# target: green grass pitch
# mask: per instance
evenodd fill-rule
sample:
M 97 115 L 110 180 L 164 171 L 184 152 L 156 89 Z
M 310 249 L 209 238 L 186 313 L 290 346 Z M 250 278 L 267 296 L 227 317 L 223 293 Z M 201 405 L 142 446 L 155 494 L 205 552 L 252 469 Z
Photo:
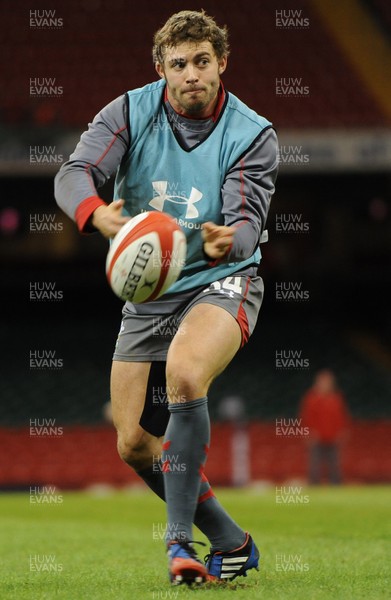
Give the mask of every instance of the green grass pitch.
M 45 502 L 32 502 L 30 493 L 0 494 L 0 542 L 1 554 L 0 599 L 5 600 L 91 600 L 178 600 L 191 598 L 199 600 L 225 599 L 246 600 L 336 600 L 383 599 L 391 597 L 390 564 L 390 523 L 391 487 L 374 487 L 306 488 L 301 492 L 302 500 L 284 504 L 277 501 L 274 487 L 264 492 L 253 490 L 216 490 L 220 500 L 238 522 L 252 533 L 262 554 L 260 572 L 250 571 L 248 576 L 230 584 L 193 589 L 186 586 L 171 587 L 168 582 L 166 558 L 162 539 L 165 523 L 164 504 L 149 491 L 115 492 L 105 494 L 52 492 L 46 496 Z M 207 541 L 196 529 L 195 539 Z

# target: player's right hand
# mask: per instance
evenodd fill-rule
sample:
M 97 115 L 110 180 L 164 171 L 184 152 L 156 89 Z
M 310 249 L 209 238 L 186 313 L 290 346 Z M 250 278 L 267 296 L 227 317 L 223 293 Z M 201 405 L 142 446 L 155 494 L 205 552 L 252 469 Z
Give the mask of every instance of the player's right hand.
M 124 204 L 124 200 L 115 201 L 105 206 L 99 206 L 94 212 L 92 216 L 92 224 L 104 237 L 109 239 L 114 237 L 122 227 L 130 218 L 122 215 L 122 208 Z

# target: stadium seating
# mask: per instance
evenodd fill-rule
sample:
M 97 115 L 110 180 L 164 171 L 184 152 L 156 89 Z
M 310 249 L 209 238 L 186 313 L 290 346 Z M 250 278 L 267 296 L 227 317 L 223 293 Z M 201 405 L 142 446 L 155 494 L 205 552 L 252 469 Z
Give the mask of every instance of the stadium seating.
M 18 10 L 9 10 L 4 36 L 4 48 L 0 58 L 3 75 L 7 83 L 0 100 L 1 120 L 26 124 L 40 123 L 44 111 L 47 125 L 60 125 L 77 129 L 83 128 L 100 108 L 127 89 L 139 86 L 156 78 L 151 59 L 151 40 L 153 33 L 172 11 L 183 8 L 182 3 L 176 0 L 170 3 L 169 12 L 166 5 L 147 0 L 138 5 L 135 12 L 130 3 L 119 3 L 115 10 L 112 3 L 71 0 L 56 10 L 56 17 L 63 19 L 63 25 L 55 30 L 28 27 L 28 16 L 32 5 L 24 0 L 18 4 Z M 312 9 L 310 0 L 302 0 L 297 8 L 310 25 L 301 29 L 276 27 L 276 4 L 271 0 L 266 0 L 260 4 L 247 1 L 241 4 L 240 12 L 234 4 L 222 7 L 211 0 L 204 5 L 220 22 L 228 22 L 232 49 L 229 68 L 224 77 L 227 87 L 273 121 L 278 128 L 341 127 L 355 127 L 383 125 L 387 120 L 362 82 Z M 58 97 L 32 97 L 29 93 L 29 80 L 34 77 L 55 78 L 55 85 L 64 88 Z M 303 86 L 308 86 L 309 93 L 295 98 L 276 95 L 276 80 L 280 78 L 298 78 Z M 386 4 L 377 0 L 376 6 L 383 14 L 390 15 Z M 26 22 L 21 29 L 20 14 L 24 7 Z M 243 44 L 243 32 L 248 33 Z

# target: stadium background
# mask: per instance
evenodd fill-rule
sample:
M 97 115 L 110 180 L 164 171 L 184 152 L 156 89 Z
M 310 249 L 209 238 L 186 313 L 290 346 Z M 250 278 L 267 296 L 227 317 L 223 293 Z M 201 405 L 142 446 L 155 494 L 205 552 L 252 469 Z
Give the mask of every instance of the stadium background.
M 68 218 L 58 210 L 53 197 L 53 177 L 96 112 L 119 94 L 155 79 L 151 58 L 152 33 L 176 10 L 202 8 L 229 27 L 232 52 L 224 82 L 229 89 L 276 125 L 281 147 L 280 172 L 268 222 L 270 242 L 264 246 L 261 272 L 267 290 L 257 329 L 251 341 L 210 389 L 210 408 L 213 421 L 212 448 L 207 471 L 212 482 L 219 484 L 241 483 L 234 476 L 235 450 L 231 447 L 235 429 L 242 453 L 249 442 L 251 460 L 247 470 L 250 481 L 284 482 L 305 477 L 305 445 L 302 436 L 276 436 L 276 419 L 296 419 L 299 401 L 319 367 L 333 368 L 355 421 L 343 456 L 346 482 L 390 482 L 390 411 L 391 371 L 390 272 L 391 56 L 391 9 L 386 0 L 244 1 L 171 2 L 106 0 L 75 0 L 49 3 L 4 0 L 2 4 L 0 123 L 0 220 L 2 331 L 0 442 L 1 451 L 0 488 L 21 490 L 32 485 L 54 484 L 63 489 L 106 483 L 122 486 L 139 481 L 116 455 L 114 431 L 104 418 L 104 407 L 109 398 L 109 367 L 120 320 L 121 303 L 109 290 L 103 273 L 107 243 L 98 236 L 80 236 Z M 240 430 L 222 417 L 221 400 L 234 396 L 242 397 L 245 408 Z M 309 368 L 276 369 L 276 352 L 298 352 Z M 33 355 L 54 356 L 54 369 L 30 368 Z M 306 293 L 288 301 L 278 300 L 277 286 Z M 52 290 L 52 300 L 34 300 L 34 290 Z M 112 186 L 110 182 L 100 193 L 109 201 Z M 52 88 L 48 93 L 33 93 L 41 85 Z M 45 436 L 43 426 L 53 430 Z M 36 223 L 45 223 L 38 233 Z

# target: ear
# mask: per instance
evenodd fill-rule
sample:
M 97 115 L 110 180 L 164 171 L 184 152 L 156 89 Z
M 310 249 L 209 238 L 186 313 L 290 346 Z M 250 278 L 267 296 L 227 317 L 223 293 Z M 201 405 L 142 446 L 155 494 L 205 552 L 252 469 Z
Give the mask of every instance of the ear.
M 155 69 L 159 76 L 164 79 L 165 77 L 163 66 L 158 62 L 156 62 L 155 65 Z
M 227 65 L 227 60 L 228 60 L 227 56 L 223 56 L 218 62 L 219 66 L 219 72 L 220 76 L 226 69 Z

